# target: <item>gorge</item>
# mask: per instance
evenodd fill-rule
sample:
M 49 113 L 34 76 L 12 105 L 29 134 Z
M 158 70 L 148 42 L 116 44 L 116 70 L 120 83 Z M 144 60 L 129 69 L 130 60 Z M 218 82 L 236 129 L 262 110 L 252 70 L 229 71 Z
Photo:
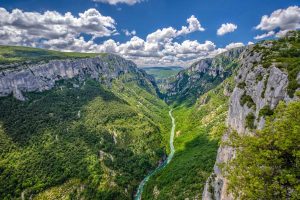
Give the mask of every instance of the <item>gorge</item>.
M 164 87 L 158 87 L 155 78 L 136 66 L 134 62 L 113 54 L 62 54 L 57 59 L 58 52 L 29 48 L 0 46 L 1 61 L 0 74 L 0 199 L 7 199 L 186 199 L 220 200 L 243 199 L 289 199 L 296 199 L 300 196 L 298 167 L 299 160 L 300 116 L 299 112 L 300 60 L 300 31 L 290 31 L 282 38 L 234 48 L 210 58 L 201 59 L 175 75 L 160 82 Z M 245 153 L 256 161 L 260 166 L 245 167 Z M 268 136 L 269 144 L 251 142 L 268 135 L 272 130 L 277 137 Z M 250 174 L 244 178 L 238 167 L 242 167 Z M 289 128 L 287 133 L 276 124 Z M 281 168 L 260 160 L 269 160 Z M 271 171 L 275 174 L 271 177 L 267 174 Z

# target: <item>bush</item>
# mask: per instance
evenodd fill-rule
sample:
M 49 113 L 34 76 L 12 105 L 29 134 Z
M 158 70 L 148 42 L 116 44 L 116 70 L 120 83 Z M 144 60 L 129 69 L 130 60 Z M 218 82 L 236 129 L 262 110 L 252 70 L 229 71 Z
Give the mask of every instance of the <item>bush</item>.
M 280 103 L 275 110 L 275 113 L 269 118 L 267 118 L 265 127 L 261 131 L 257 131 L 255 135 L 246 135 L 240 136 L 236 133 L 231 134 L 229 145 L 237 148 L 235 158 L 228 162 L 223 169 L 228 179 L 228 190 L 233 194 L 234 199 L 249 200 L 264 199 L 268 200 L 275 199 L 299 199 L 300 193 L 299 167 L 300 155 L 300 151 L 299 147 L 300 141 L 300 101 L 292 102 L 287 105 Z
M 267 105 L 265 106 L 259 111 L 259 115 L 260 117 L 263 116 L 269 116 L 273 115 L 274 112 L 273 111 L 270 107 L 271 106 Z
M 242 82 L 238 83 L 237 87 L 241 89 L 244 89 L 246 85 L 246 83 L 245 82 Z
M 256 128 L 255 127 L 254 123 L 255 119 L 255 117 L 254 113 L 250 112 L 246 117 L 245 121 L 246 123 L 246 127 L 252 129 Z
M 251 97 L 251 96 L 245 94 L 247 93 L 244 93 L 241 98 L 240 101 L 240 105 L 243 106 L 246 104 L 250 109 L 252 106 L 255 106 L 255 104 Z

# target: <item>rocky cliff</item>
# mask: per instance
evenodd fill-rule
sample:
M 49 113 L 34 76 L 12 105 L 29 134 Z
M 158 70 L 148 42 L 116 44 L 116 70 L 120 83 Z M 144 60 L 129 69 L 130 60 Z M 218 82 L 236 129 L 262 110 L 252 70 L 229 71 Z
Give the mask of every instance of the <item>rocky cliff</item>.
M 277 41 L 267 42 L 263 42 L 254 46 L 250 46 L 241 54 L 239 58 L 241 65 L 235 77 L 236 86 L 231 95 L 227 123 L 228 129 L 222 138 L 222 144 L 227 141 L 232 131 L 236 131 L 241 135 L 250 134 L 257 129 L 263 129 L 265 122 L 265 115 L 271 112 L 277 105 L 280 101 L 289 102 L 297 99 L 293 94 L 295 90 L 299 90 L 300 80 L 299 64 L 295 60 L 290 58 L 298 57 L 299 52 L 294 52 L 295 46 L 299 44 L 300 34 L 296 32 L 291 32 L 284 38 Z M 203 194 L 203 199 L 208 200 L 212 199 L 221 200 L 230 200 L 234 197 L 227 192 L 227 181 L 220 168 L 220 164 L 225 163 L 234 158 L 235 150 L 229 146 L 221 145 L 218 150 L 218 154 L 212 175 L 208 179 Z
M 204 93 L 213 88 L 219 84 L 224 80 L 231 75 L 238 65 L 238 58 L 240 54 L 244 49 L 243 47 L 239 48 L 236 48 L 220 54 L 213 58 L 209 58 L 203 59 L 193 64 L 187 69 L 179 72 L 176 77 L 168 81 L 167 85 L 165 86 L 166 90 L 166 101 L 171 102 L 177 101 L 178 102 L 189 100 L 192 104 L 196 100 L 198 96 Z
M 41 63 L 25 65 L 20 65 L 12 69 L 8 69 L 0 71 L 0 96 L 6 96 L 13 94 L 18 100 L 25 100 L 25 97 L 21 94 L 24 92 L 35 92 L 33 91 L 41 92 L 53 88 L 56 82 L 60 80 L 74 78 L 76 77 L 82 80 L 87 77 L 97 80 L 107 85 L 109 85 L 112 80 L 123 74 L 130 73 L 136 73 L 145 77 L 154 83 L 154 79 L 143 71 L 138 69 L 134 63 L 124 59 L 119 56 L 110 54 L 90 58 L 67 59 L 63 60 L 51 60 L 47 63 Z

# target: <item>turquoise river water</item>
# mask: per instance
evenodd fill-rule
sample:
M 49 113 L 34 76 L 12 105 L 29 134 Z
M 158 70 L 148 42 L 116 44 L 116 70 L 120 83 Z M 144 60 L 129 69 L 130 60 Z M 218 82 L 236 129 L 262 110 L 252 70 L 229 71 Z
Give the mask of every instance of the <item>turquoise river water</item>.
M 142 181 L 139 186 L 136 194 L 134 199 L 136 200 L 140 200 L 142 199 L 142 195 L 143 189 L 145 185 L 151 176 L 152 176 L 160 170 L 167 166 L 169 164 L 173 157 L 175 152 L 175 149 L 173 143 L 174 139 L 175 127 L 176 126 L 174 117 L 172 115 L 172 110 L 170 110 L 169 113 L 169 115 L 172 121 L 172 127 L 170 137 L 170 153 L 165 161 L 161 164 L 154 170 L 147 175 Z

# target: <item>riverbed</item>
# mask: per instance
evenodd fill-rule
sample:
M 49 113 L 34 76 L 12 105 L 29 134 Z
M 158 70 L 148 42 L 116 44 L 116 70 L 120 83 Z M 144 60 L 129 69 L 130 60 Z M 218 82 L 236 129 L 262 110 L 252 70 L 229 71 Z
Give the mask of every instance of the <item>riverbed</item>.
M 170 153 L 165 161 L 161 164 L 154 170 L 147 175 L 142 181 L 139 186 L 136 194 L 134 199 L 137 200 L 141 200 L 142 198 L 142 193 L 145 185 L 151 176 L 152 176 L 160 170 L 167 166 L 169 164 L 173 157 L 175 152 L 174 143 L 173 145 L 174 139 L 175 129 L 176 123 L 175 125 L 175 120 L 172 114 L 172 108 L 169 112 L 169 115 L 172 121 L 172 126 L 170 136 L 170 142 L 169 140 L 170 148 Z

